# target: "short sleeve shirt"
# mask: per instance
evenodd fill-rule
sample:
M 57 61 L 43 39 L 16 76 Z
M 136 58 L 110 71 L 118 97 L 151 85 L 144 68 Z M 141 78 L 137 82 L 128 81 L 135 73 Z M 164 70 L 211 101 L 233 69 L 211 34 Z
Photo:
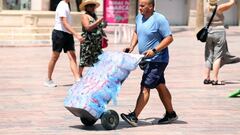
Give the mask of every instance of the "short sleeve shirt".
M 154 48 L 166 37 L 171 35 L 172 34 L 170 28 L 169 23 L 165 17 L 161 14 L 156 12 L 153 12 L 153 15 L 150 17 L 146 19 L 144 17 L 142 14 L 138 14 L 136 18 L 136 30 L 138 37 L 138 45 L 139 53 L 142 54 L 146 51 Z M 168 63 L 169 61 L 169 57 L 168 48 L 165 48 L 159 52 L 154 56 L 150 58 L 146 59 L 146 61 L 159 62 L 163 62 Z
M 55 22 L 54 29 L 57 30 L 66 32 L 71 34 L 71 32 L 70 32 L 66 29 L 61 21 L 61 17 L 66 17 L 67 20 L 70 25 L 71 25 L 72 21 L 72 19 L 70 13 L 70 9 L 68 3 L 64 1 L 61 1 L 58 5 L 56 9 L 55 18 Z

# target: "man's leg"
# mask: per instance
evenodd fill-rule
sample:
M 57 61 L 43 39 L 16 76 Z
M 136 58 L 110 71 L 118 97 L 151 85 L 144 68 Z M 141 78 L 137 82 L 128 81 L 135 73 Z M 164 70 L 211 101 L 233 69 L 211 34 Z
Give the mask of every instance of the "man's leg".
M 76 60 L 76 56 L 75 51 L 67 51 L 67 53 L 70 63 L 70 67 L 75 79 L 75 81 L 78 81 L 80 79 L 78 71 L 78 69 Z
M 149 99 L 150 93 L 150 89 L 143 86 L 141 86 L 141 90 L 138 97 L 134 111 L 136 116 L 137 118 L 147 103 Z
M 156 88 L 158 92 L 160 98 L 167 112 L 173 112 L 172 102 L 172 98 L 170 93 L 168 89 L 165 84 L 159 84 Z
M 157 90 L 159 94 L 159 96 L 165 108 L 166 112 L 165 116 L 157 122 L 159 123 L 157 124 L 167 124 L 172 122 L 178 119 L 178 117 L 174 110 L 173 109 L 172 102 L 172 98 L 170 93 L 168 89 L 165 84 L 161 84 L 157 86 Z
M 53 71 L 55 67 L 55 65 L 60 55 L 60 53 L 55 51 L 53 51 L 52 54 L 51 58 L 48 64 L 48 80 L 52 80 L 52 77 Z
M 53 71 L 56 63 L 59 57 L 60 53 L 55 51 L 53 51 L 52 54 L 51 58 L 48 64 L 48 81 L 47 79 L 44 83 L 44 86 L 49 87 L 56 87 L 57 85 L 53 82 L 52 77 Z
M 141 86 L 141 90 L 138 97 L 134 111 L 128 114 L 126 114 L 122 113 L 121 116 L 123 120 L 124 120 L 132 126 L 136 127 L 137 126 L 138 118 L 137 118 L 147 103 L 149 99 L 150 93 L 150 89 L 143 86 Z

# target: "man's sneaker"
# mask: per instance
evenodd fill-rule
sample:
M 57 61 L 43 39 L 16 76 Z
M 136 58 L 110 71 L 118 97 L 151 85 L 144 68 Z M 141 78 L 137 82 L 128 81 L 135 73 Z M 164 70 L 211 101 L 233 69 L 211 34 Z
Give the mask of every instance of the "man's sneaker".
M 77 83 L 81 81 L 80 77 L 79 79 L 75 80 L 75 83 Z
M 44 86 L 49 87 L 57 87 L 57 86 L 52 80 L 48 80 L 44 82 Z
M 122 119 L 131 125 L 131 126 L 136 127 L 137 125 L 138 120 L 134 112 L 129 113 L 128 115 L 123 113 L 120 115 Z
M 174 111 L 170 113 L 166 112 L 165 116 L 157 122 L 159 123 L 157 124 L 168 124 L 178 119 L 178 117 L 176 113 L 174 112 L 176 111 Z

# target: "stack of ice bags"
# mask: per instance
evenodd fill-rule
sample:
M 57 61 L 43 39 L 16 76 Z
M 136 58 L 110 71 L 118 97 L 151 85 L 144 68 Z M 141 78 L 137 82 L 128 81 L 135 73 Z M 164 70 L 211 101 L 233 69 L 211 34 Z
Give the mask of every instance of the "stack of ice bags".
M 94 66 L 89 68 L 80 82 L 76 83 L 68 90 L 68 94 L 64 101 L 64 106 L 71 111 L 70 108 L 79 109 L 83 109 L 87 111 L 94 117 L 97 119 L 102 115 L 106 108 L 106 106 L 110 100 L 115 101 L 118 94 L 120 90 L 121 84 L 128 76 L 131 71 L 136 69 L 140 60 L 142 59 L 143 55 L 125 53 L 123 52 L 105 52 L 99 56 L 99 60 Z

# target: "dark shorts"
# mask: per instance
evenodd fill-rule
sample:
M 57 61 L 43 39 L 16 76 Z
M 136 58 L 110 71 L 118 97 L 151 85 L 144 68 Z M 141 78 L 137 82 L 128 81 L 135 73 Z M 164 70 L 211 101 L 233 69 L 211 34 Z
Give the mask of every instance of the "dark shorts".
M 153 62 L 149 62 L 146 66 L 144 70 L 144 72 L 142 77 L 141 86 L 143 86 L 151 89 L 155 88 L 160 84 L 165 84 L 164 72 L 168 64 L 168 63 Z
M 52 33 L 52 50 L 60 53 L 62 50 L 63 48 L 64 52 L 65 54 L 68 51 L 75 51 L 74 40 L 73 35 L 66 32 L 55 30 L 53 30 Z

